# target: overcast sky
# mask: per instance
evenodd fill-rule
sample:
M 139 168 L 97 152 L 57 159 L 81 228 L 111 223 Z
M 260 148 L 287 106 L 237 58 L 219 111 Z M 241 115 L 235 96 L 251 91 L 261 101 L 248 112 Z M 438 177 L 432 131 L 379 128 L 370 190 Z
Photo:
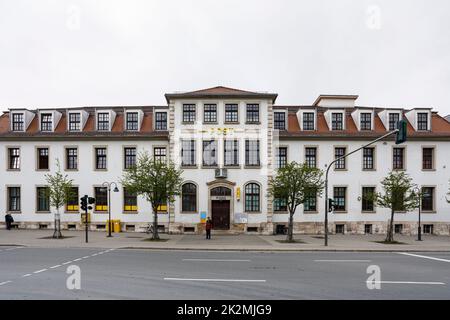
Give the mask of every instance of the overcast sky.
M 92 105 L 146 105 L 165 104 L 164 92 L 186 91 L 221 85 L 249 90 L 278 92 L 277 104 L 311 104 L 318 94 L 359 94 L 358 105 L 402 107 L 424 106 L 432 107 L 443 115 L 450 114 L 450 0 L 421 1 L 411 0 L 325 0 L 319 1 L 281 0 L 182 0 L 178 1 L 48 0 L 0 0 L 0 110 L 15 107 L 35 108 Z

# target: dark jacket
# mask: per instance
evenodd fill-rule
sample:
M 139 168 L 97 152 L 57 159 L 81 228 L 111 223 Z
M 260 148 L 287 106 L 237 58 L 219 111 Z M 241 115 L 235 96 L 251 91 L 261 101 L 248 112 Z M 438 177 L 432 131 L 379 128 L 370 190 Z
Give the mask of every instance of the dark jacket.
M 5 222 L 9 222 L 10 223 L 14 222 L 14 221 L 13 217 L 9 214 L 7 215 L 5 215 Z
M 212 221 L 210 220 L 209 219 L 206 223 L 205 229 L 207 230 L 211 230 L 212 228 Z

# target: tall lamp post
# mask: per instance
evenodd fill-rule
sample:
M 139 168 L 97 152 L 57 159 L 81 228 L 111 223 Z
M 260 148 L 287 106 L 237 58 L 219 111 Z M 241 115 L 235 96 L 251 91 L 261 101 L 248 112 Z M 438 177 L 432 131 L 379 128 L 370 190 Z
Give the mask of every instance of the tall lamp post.
M 111 230 L 111 188 L 114 184 L 114 192 L 119 192 L 119 190 L 116 183 L 114 182 L 104 182 L 102 185 L 102 187 L 106 188 L 108 192 L 108 233 L 107 237 L 112 237 Z
M 419 198 L 418 205 L 418 237 L 417 241 L 422 241 L 422 237 L 421 218 L 421 209 L 423 196 L 424 194 L 419 187 L 416 187 L 415 190 Z

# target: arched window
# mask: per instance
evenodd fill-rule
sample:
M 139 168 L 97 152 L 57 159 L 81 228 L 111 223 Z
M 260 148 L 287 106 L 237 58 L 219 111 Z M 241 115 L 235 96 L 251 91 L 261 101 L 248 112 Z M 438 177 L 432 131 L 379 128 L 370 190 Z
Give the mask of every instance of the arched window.
M 182 212 L 195 212 L 197 209 L 197 188 L 195 184 L 191 183 L 185 183 L 182 187 Z
M 214 187 L 216 188 L 211 189 L 210 194 L 212 196 L 231 196 L 231 190 L 229 188 L 220 186 L 218 187 Z
M 258 184 L 254 183 L 250 183 L 245 186 L 245 211 L 248 212 L 259 212 L 260 210 L 260 187 Z

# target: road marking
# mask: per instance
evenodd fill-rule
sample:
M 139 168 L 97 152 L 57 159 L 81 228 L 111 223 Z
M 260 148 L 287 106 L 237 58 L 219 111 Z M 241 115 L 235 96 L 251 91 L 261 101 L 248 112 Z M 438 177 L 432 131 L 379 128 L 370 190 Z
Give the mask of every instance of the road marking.
M 81 258 L 76 258 L 78 259 L 74 259 L 73 262 L 81 261 L 83 259 Z
M 441 282 L 424 282 L 406 281 L 372 281 L 368 280 L 367 283 L 371 283 L 373 284 L 377 283 L 382 284 L 409 284 L 426 285 L 445 285 L 445 283 Z
M 22 278 L 31 276 L 33 274 L 26 274 L 22 276 Z
M 402 252 L 399 252 L 398 254 L 410 256 L 422 258 L 427 259 L 439 261 L 446 262 L 450 262 L 450 260 L 446 259 L 438 258 L 427 256 L 414 254 Z
M 56 265 L 51 267 L 50 268 L 50 269 L 54 269 L 62 266 L 60 265 Z
M 13 282 L 9 280 L 7 281 L 2 282 L 1 281 L 0 286 Z
M 371 262 L 371 260 L 313 260 L 316 262 Z
M 97 256 L 99 254 L 96 253 L 94 254 L 92 254 L 91 257 Z
M 266 280 L 243 279 L 215 279 L 195 278 L 163 278 L 164 280 L 171 281 L 192 281 L 211 282 L 266 282 Z
M 86 256 L 82 257 L 82 259 L 86 259 L 90 257 L 89 256 Z
M 34 272 L 32 273 L 36 274 L 47 271 L 49 269 L 46 268 L 44 269 L 42 269 Z
M 194 261 L 209 262 L 207 261 L 214 262 L 249 262 L 252 260 L 246 259 L 182 259 L 182 261 Z
M 74 261 L 69 261 L 62 263 L 62 265 L 66 265 L 71 263 Z

